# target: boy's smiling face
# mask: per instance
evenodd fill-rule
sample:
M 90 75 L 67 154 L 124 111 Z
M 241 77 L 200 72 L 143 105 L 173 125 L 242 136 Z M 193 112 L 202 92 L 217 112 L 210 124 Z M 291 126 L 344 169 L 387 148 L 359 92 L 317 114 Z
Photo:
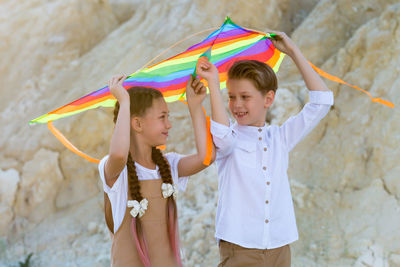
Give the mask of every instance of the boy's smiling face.
M 232 115 L 240 125 L 255 126 L 260 127 L 264 126 L 265 122 L 266 113 L 269 106 L 273 103 L 274 97 L 274 91 L 270 91 L 263 95 L 253 84 L 250 80 L 246 79 L 229 79 L 227 82 L 228 93 L 229 97 L 229 108 Z

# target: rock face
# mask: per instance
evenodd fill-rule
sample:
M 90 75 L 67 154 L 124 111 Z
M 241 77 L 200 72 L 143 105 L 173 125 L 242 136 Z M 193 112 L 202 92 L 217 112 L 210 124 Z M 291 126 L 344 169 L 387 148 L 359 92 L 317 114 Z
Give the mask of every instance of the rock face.
M 48 215 L 55 212 L 55 197 L 57 194 L 59 186 L 63 178 L 58 165 L 58 153 L 49 151 L 42 148 L 34 155 L 33 159 L 24 164 L 21 180 L 19 184 L 19 188 L 15 205 L 16 215 L 26 218 L 33 223 L 37 223 L 43 220 Z
M 300 240 L 292 244 L 292 266 L 400 266 L 400 150 L 400 113 L 397 107 L 400 94 L 400 2 L 393 0 L 319 1 L 315 0 L 215 1 L 205 0 L 143 1 L 105 0 L 77 1 L 19 1 L 5 0 L 0 2 L 0 52 L 1 60 L 0 121 L 1 125 L 0 148 L 0 266 L 14 265 L 33 251 L 32 266 L 109 266 L 110 238 L 104 223 L 102 192 L 96 165 L 85 161 L 66 149 L 52 136 L 44 125 L 28 126 L 29 120 L 100 87 L 115 73 L 132 73 L 173 43 L 195 32 L 220 25 L 227 14 L 240 25 L 261 30 L 272 28 L 288 32 L 309 60 L 326 71 L 368 91 L 373 95 L 394 102 L 395 110 L 373 102 L 366 96 L 349 87 L 327 82 L 335 95 L 335 105 L 324 120 L 291 153 L 289 175 L 300 236 Z M 215 211 L 217 200 L 217 173 L 214 165 L 191 178 L 186 192 L 180 195 L 178 201 L 180 230 L 185 266 L 217 266 L 218 250 L 213 236 Z M 77 147 L 99 159 L 106 154 L 113 127 L 110 110 L 100 108 L 54 123 Z M 277 97 L 268 115 L 268 122 L 280 124 L 300 110 L 308 98 L 304 83 L 290 59 L 286 57 L 278 74 L 279 86 Z M 180 103 L 169 104 L 173 126 L 166 150 L 186 154 L 194 151 L 193 136 L 186 106 Z M 205 35 L 186 42 L 166 54 L 164 58 L 179 52 L 207 35 Z
M 17 171 L 13 169 L 8 169 L 10 170 L 4 171 L 0 170 L 0 180 L 1 186 L 0 193 L 0 215 L 2 219 L 0 224 L 1 234 L 6 235 L 6 230 L 8 225 L 11 224 L 14 217 L 14 213 L 13 208 L 15 202 L 17 189 L 20 179 L 19 175 Z

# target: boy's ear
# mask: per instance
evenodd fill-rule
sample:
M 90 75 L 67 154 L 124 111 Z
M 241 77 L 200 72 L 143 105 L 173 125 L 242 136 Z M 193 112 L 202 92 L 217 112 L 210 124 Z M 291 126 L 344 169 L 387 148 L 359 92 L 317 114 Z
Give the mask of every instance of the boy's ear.
M 140 118 L 138 117 L 133 117 L 131 120 L 131 127 L 137 132 L 141 132 L 142 130 L 142 123 Z
M 274 100 L 275 96 L 275 92 L 272 90 L 271 90 L 267 92 L 264 99 L 265 100 L 264 107 L 265 108 L 269 108 L 272 104 Z

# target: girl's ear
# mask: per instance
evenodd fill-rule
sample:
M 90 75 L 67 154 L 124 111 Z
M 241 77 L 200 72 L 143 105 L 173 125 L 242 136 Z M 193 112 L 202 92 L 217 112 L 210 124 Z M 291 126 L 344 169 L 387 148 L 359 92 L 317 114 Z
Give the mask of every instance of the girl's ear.
M 140 132 L 142 131 L 142 127 L 143 125 L 140 118 L 138 117 L 133 117 L 131 120 L 131 126 L 136 132 Z
M 267 92 L 264 98 L 265 102 L 264 103 L 264 108 L 269 108 L 272 104 L 274 100 L 275 96 L 275 92 L 272 90 L 271 90 Z

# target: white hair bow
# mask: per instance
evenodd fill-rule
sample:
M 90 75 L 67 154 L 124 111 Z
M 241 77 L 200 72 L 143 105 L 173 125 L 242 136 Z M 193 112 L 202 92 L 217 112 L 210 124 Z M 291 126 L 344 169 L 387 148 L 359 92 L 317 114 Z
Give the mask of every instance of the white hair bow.
M 145 198 L 144 198 L 139 202 L 136 200 L 128 200 L 127 205 L 127 206 L 131 208 L 132 206 L 130 213 L 133 217 L 137 217 L 138 214 L 140 219 L 140 217 L 142 217 L 147 209 L 148 205 L 148 200 Z
M 178 192 L 178 189 L 176 185 L 175 184 L 173 185 L 169 183 L 163 183 L 161 188 L 162 190 L 162 194 L 164 198 L 167 198 L 173 195 L 175 199 Z

